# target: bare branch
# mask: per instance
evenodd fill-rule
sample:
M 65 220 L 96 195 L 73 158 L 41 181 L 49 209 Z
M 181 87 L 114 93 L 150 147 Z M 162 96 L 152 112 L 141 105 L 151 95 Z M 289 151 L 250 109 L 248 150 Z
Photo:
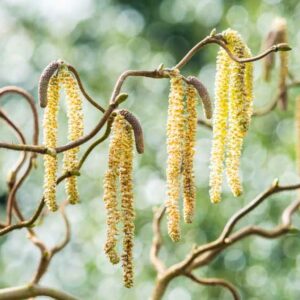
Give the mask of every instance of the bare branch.
M 0 300 L 9 300 L 26 299 L 32 297 L 42 296 L 46 296 L 59 300 L 77 300 L 77 298 L 73 297 L 73 296 L 61 291 L 54 289 L 37 285 L 23 285 L 25 286 L 21 286 L 10 288 L 0 289 Z
M 92 98 L 86 91 L 83 86 L 82 82 L 79 75 L 77 71 L 72 65 L 68 64 L 67 66 L 69 70 L 73 73 L 77 81 L 79 87 L 82 93 L 87 100 L 96 108 L 102 112 L 105 112 L 105 109 L 101 106 L 94 100 Z
M 164 264 L 159 258 L 159 251 L 161 247 L 162 243 L 162 238 L 160 224 L 161 226 L 161 222 L 166 210 L 166 206 L 162 206 L 161 208 L 157 210 L 154 214 L 152 227 L 153 229 L 153 235 L 152 244 L 150 252 L 150 259 L 152 263 L 156 269 L 159 274 L 163 272 L 166 268 Z
M 31 109 L 33 117 L 34 130 L 33 131 L 33 144 L 36 145 L 38 144 L 39 130 L 39 126 L 38 115 L 34 100 L 31 94 L 30 94 L 25 90 L 19 87 L 15 86 L 7 86 L 0 89 L 0 97 L 1 97 L 7 94 L 17 94 L 23 97 L 28 103 Z
M 214 286 L 220 286 L 226 288 L 231 294 L 234 300 L 239 300 L 241 299 L 235 286 L 231 283 L 223 279 L 215 278 L 201 278 L 197 277 L 191 273 L 186 274 L 184 275 L 189 278 L 195 282 L 201 285 Z

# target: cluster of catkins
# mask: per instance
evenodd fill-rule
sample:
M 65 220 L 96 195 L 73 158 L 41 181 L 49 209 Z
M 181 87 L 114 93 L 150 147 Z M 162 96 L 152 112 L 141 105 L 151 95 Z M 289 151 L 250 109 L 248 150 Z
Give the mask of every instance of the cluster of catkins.
M 133 192 L 133 180 L 132 176 L 133 164 L 133 143 L 135 139 L 136 148 L 138 153 L 143 153 L 144 149 L 143 136 L 142 129 L 138 120 L 133 114 L 126 110 L 120 110 L 113 116 L 114 118 L 112 125 L 112 136 L 110 141 L 108 163 L 108 169 L 105 174 L 104 181 L 104 200 L 107 213 L 107 236 L 104 250 L 109 259 L 112 264 L 117 264 L 120 260 L 117 250 L 118 233 L 119 233 L 118 227 L 119 223 L 123 223 L 123 245 L 122 262 L 124 283 L 125 287 L 129 288 L 133 286 L 133 243 L 135 226 L 134 225 L 135 214 Z M 119 204 L 117 194 L 118 181 L 120 187 L 121 201 Z
M 253 67 L 252 63 L 242 63 L 236 62 L 231 59 L 222 47 L 217 54 L 217 70 L 215 84 L 215 104 L 213 118 L 213 136 L 210 167 L 210 198 L 213 203 L 217 203 L 221 200 L 222 180 L 224 167 L 226 166 L 226 173 L 229 185 L 234 196 L 240 196 L 243 190 L 239 175 L 240 158 L 244 138 L 248 130 L 251 119 L 253 99 Z M 238 58 L 247 58 L 251 56 L 251 52 L 237 32 L 233 30 L 229 29 L 221 33 L 229 50 Z
M 202 101 L 207 120 L 212 117 L 211 101 L 204 85 L 195 77 L 186 78 L 180 74 L 178 69 L 166 70 L 170 80 L 170 86 L 167 127 L 167 167 L 166 172 L 167 190 L 166 209 L 168 221 L 168 234 L 173 241 L 178 241 L 180 237 L 180 219 L 179 200 L 182 188 L 183 198 L 183 215 L 185 223 L 191 223 L 195 212 L 196 198 L 194 167 L 197 121 L 197 107 L 198 96 Z M 252 63 L 238 63 L 231 59 L 225 50 L 221 48 L 218 54 L 215 93 L 215 106 L 213 114 L 213 140 L 210 169 L 210 198 L 213 203 L 219 202 L 221 198 L 222 178 L 225 164 L 228 182 L 235 197 L 242 193 L 242 187 L 239 176 L 239 166 L 243 140 L 248 130 L 251 118 L 253 97 L 252 92 Z M 122 257 L 124 273 L 124 282 L 126 287 L 131 287 L 133 283 L 133 274 L 132 253 L 134 230 L 134 212 L 132 184 L 132 162 L 133 132 L 135 133 L 136 147 L 142 139 L 141 128 L 136 119 L 128 112 L 123 110 L 118 112 L 114 118 L 112 129 L 112 136 L 109 149 L 108 169 L 104 179 L 104 200 L 107 212 L 107 239 L 105 245 L 105 251 L 110 260 L 114 264 L 118 263 L 120 259 L 116 249 L 118 237 L 118 224 L 123 221 L 123 253 Z M 250 51 L 236 31 L 229 29 L 222 33 L 223 40 L 233 55 L 239 58 L 249 58 L 251 55 Z M 120 183 L 121 205 L 117 200 L 117 186 L 118 178 Z
M 194 162 L 197 122 L 197 107 L 198 96 L 202 101 L 206 117 L 210 119 L 212 115 L 211 101 L 204 85 L 195 77 L 184 78 L 177 69 L 165 70 L 170 78 L 170 88 L 167 127 L 167 168 L 166 172 L 167 190 L 166 208 L 168 219 L 168 233 L 173 241 L 178 241 L 180 237 L 180 218 L 179 201 L 182 184 L 184 221 L 191 224 L 195 212 L 196 196 L 194 169 Z M 239 166 L 243 140 L 248 130 L 251 118 L 253 97 L 252 92 L 252 63 L 239 63 L 232 60 L 224 49 L 220 48 L 217 58 L 217 70 L 215 88 L 215 105 L 213 115 L 213 138 L 210 168 L 210 199 L 214 203 L 221 201 L 222 178 L 225 165 L 229 185 L 234 195 L 239 196 L 242 192 L 242 187 L 239 176 Z M 126 110 L 120 110 L 113 113 L 112 117 L 112 135 L 109 148 L 108 169 L 104 178 L 104 193 L 103 197 L 107 213 L 107 236 L 104 249 L 112 265 L 119 263 L 120 259 L 117 249 L 117 244 L 120 224 L 123 224 L 123 252 L 121 256 L 124 278 L 124 285 L 129 288 L 133 285 L 133 254 L 134 224 L 135 214 L 133 192 L 133 150 L 134 140 L 138 154 L 143 153 L 144 149 L 142 129 L 138 120 L 133 114 Z M 41 77 L 39 88 L 39 97 L 41 107 L 45 108 L 44 121 L 44 143 L 47 148 L 47 152 L 44 156 L 45 175 L 44 182 L 44 195 L 45 203 L 51 211 L 57 210 L 56 195 L 56 190 L 58 162 L 56 157 L 59 101 L 61 88 L 65 91 L 67 100 L 68 138 L 70 142 L 78 140 L 83 134 L 83 123 L 82 104 L 80 88 L 71 68 L 60 60 L 50 64 L 44 71 Z M 77 177 L 73 173 L 77 171 L 79 146 L 64 152 L 63 165 L 64 172 L 73 174 L 66 181 L 66 191 L 69 203 L 76 204 L 79 200 L 77 185 Z M 236 31 L 229 29 L 222 33 L 223 40 L 233 55 L 239 58 L 249 58 L 252 54 Z M 120 190 L 120 203 L 118 199 L 118 185 Z
M 186 80 L 180 75 L 179 70 L 175 69 L 169 73 L 170 79 L 170 88 L 167 127 L 167 154 L 168 154 L 166 175 L 167 185 L 167 195 L 166 206 L 168 218 L 168 231 L 169 235 L 174 242 L 180 240 L 180 221 L 179 202 L 181 187 L 181 177 L 183 177 L 183 198 L 184 219 L 186 223 L 191 223 L 195 212 L 196 193 L 194 173 L 194 159 L 196 138 L 197 118 L 197 111 L 196 109 L 198 93 L 202 100 L 207 118 L 211 118 L 211 113 L 210 100 L 206 88 L 194 77 L 190 77 Z
M 44 200 L 50 211 L 56 211 L 58 207 L 56 200 L 56 188 L 58 161 L 55 151 L 57 146 L 58 134 L 58 117 L 60 94 L 62 88 L 65 92 L 67 103 L 68 131 L 68 140 L 71 142 L 79 139 L 83 134 L 83 124 L 82 101 L 81 95 L 76 78 L 68 68 L 62 61 L 55 61 L 47 66 L 42 75 L 40 80 L 39 93 L 40 106 L 45 108 L 43 125 L 44 131 L 44 144 L 49 151 L 44 156 L 44 166 L 45 170 L 44 183 Z M 79 150 L 79 146 L 64 152 L 63 163 L 63 168 L 64 172 L 75 172 L 78 164 L 77 157 Z M 66 191 L 69 203 L 76 204 L 79 200 L 79 196 L 77 186 L 77 176 L 71 176 L 66 179 Z
M 217 59 L 217 70 L 215 88 L 215 104 L 213 116 L 213 138 L 210 168 L 210 198 L 214 204 L 221 200 L 222 180 L 225 164 L 228 182 L 235 197 L 242 194 L 242 187 L 239 176 L 240 159 L 243 141 L 249 127 L 251 118 L 253 97 L 252 92 L 253 72 L 252 63 L 239 63 L 232 60 L 224 49 L 220 48 Z M 168 219 L 168 231 L 172 241 L 178 241 L 180 237 L 180 217 L 178 200 L 180 196 L 181 187 L 180 180 L 183 175 L 184 221 L 191 224 L 195 208 L 195 189 L 193 165 L 193 158 L 195 151 L 195 145 L 197 118 L 196 107 L 196 95 L 201 89 L 194 89 L 200 84 L 194 85 L 187 79 L 188 87 L 184 89 L 184 81 L 178 70 L 174 70 L 170 75 L 171 79 L 171 89 L 169 97 L 169 104 L 167 130 L 167 150 L 168 154 L 167 171 L 167 199 L 166 203 Z M 238 58 L 247 58 L 251 56 L 250 51 L 236 31 L 229 29 L 221 34 L 229 50 Z M 199 93 L 202 100 L 208 98 Z M 210 110 L 205 116 L 210 117 Z

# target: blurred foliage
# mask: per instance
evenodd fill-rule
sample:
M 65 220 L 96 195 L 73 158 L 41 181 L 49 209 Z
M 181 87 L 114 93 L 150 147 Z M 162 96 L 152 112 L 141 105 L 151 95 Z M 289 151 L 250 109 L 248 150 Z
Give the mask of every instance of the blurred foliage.
M 38 78 L 43 68 L 52 60 L 62 58 L 77 68 L 89 92 L 104 106 L 107 102 L 114 84 L 120 73 L 127 69 L 154 69 L 161 63 L 171 67 L 198 41 L 210 33 L 215 26 L 219 32 L 230 26 L 240 32 L 253 52 L 257 53 L 273 19 L 277 16 L 287 17 L 290 41 L 293 50 L 290 61 L 291 73 L 299 74 L 298 54 L 300 50 L 300 35 L 297 22 L 300 16 L 300 1 L 258 0 L 201 1 L 189 0 L 138 1 L 128 0 L 61 0 L 43 1 L 1 0 L 0 5 L 0 86 L 15 84 L 27 88 L 36 98 Z M 155 273 L 149 261 L 149 252 L 152 234 L 151 228 L 152 208 L 163 203 L 165 196 L 165 163 L 166 159 L 165 130 L 168 87 L 168 80 L 129 79 L 123 90 L 131 95 L 123 105 L 138 115 L 142 122 L 146 139 L 146 153 L 135 158 L 135 188 L 137 215 L 135 249 L 136 281 L 134 289 L 128 290 L 122 286 L 121 268 L 110 265 L 103 253 L 105 234 L 105 214 L 102 199 L 102 180 L 107 160 L 107 142 L 97 147 L 84 166 L 80 180 L 81 205 L 67 208 L 72 226 L 72 241 L 62 253 L 54 259 L 42 283 L 71 292 L 83 299 L 141 299 L 150 294 L 155 280 Z M 289 107 L 287 112 L 275 111 L 266 116 L 254 119 L 244 147 L 242 163 L 242 171 L 245 193 L 241 198 L 234 199 L 224 183 L 223 203 L 216 206 L 211 205 L 208 196 L 208 165 L 211 142 L 211 132 L 199 126 L 196 161 L 197 197 L 197 217 L 193 225 L 183 225 L 183 240 L 175 245 L 170 242 L 163 223 L 165 242 L 161 255 L 168 265 L 184 257 L 195 242 L 202 243 L 216 238 L 230 216 L 256 195 L 270 185 L 275 177 L 279 177 L 281 184 L 299 182 L 295 166 L 295 147 L 293 119 L 294 101 L 298 88 L 289 92 Z M 211 266 L 197 271 L 201 276 L 213 276 L 226 278 L 236 284 L 246 300 L 279 299 L 283 300 L 298 299 L 300 294 L 299 278 L 300 274 L 299 236 L 292 235 L 274 241 L 252 238 L 234 245 L 215 260 Z M 22 284 L 29 280 L 38 263 L 38 252 L 26 238 L 25 230 L 21 230 L 0 239 L 0 287 Z M 218 288 L 201 287 L 184 278 L 177 278 L 169 287 L 165 299 L 229 299 L 229 293 Z M 290 192 L 272 197 L 247 217 L 240 225 L 255 224 L 270 228 L 276 224 L 281 211 L 297 194 Z M 184 68 L 183 73 L 197 75 L 207 86 L 212 96 L 214 85 L 216 46 L 207 46 Z M 21 205 L 28 216 L 33 211 L 42 194 L 42 161 L 40 157 L 39 166 L 17 195 Z M 3 107 L 24 130 L 29 141 L 32 128 L 28 107 L 17 97 L 6 97 L 1 99 Z M 258 61 L 255 65 L 255 107 L 262 107 L 271 102 L 276 90 L 276 69 L 271 83 L 262 82 L 262 63 Z M 36 229 L 50 246 L 63 237 L 63 223 L 58 214 L 50 214 Z M 4 216 L 5 209 L 3 205 L 6 191 L 5 177 L 19 153 L 1 150 L 0 215 Z M 85 103 L 86 133 L 92 128 L 101 115 Z M 63 102 L 60 117 L 60 143 L 65 142 L 66 130 L 65 107 Z M 1 125 L 0 132 L 3 141 L 17 142 L 9 129 Z M 59 188 L 59 199 L 64 200 L 63 183 Z M 300 217 L 295 217 L 295 224 L 300 227 Z

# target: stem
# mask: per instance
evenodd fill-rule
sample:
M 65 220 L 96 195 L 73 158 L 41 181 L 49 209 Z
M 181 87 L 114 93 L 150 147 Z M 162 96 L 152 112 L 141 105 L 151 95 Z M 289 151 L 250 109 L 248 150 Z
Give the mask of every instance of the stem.
M 32 297 L 42 296 L 46 296 L 59 300 L 78 300 L 78 299 L 66 293 L 52 288 L 44 287 L 37 285 L 23 285 L 25 286 L 21 286 L 10 288 L 1 289 L 0 292 L 0 300 L 17 300 L 26 299 Z

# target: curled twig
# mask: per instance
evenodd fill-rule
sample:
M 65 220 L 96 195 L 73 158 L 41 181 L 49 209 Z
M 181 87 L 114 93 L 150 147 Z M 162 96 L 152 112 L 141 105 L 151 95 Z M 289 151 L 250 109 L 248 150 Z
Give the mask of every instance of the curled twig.
M 17 94 L 23 97 L 28 103 L 31 109 L 33 117 L 34 128 L 33 133 L 33 144 L 36 145 L 38 144 L 39 128 L 38 114 L 37 111 L 34 100 L 31 94 L 29 93 L 25 90 L 19 87 L 15 86 L 7 86 L 0 89 L 0 97 L 1 97 L 7 94 Z
M 187 79 L 187 82 L 195 87 L 202 101 L 204 110 L 205 111 L 205 115 L 207 119 L 211 119 L 212 117 L 212 107 L 210 97 L 208 92 L 205 86 L 204 85 L 197 77 L 193 76 L 189 76 Z
M 79 75 L 77 71 L 72 65 L 68 64 L 67 66 L 69 70 L 70 71 L 72 72 L 76 79 L 78 84 L 78 86 L 81 92 L 88 101 L 95 107 L 102 112 L 105 112 L 105 109 L 101 106 L 94 100 L 92 98 L 86 91 L 83 86 L 82 82 Z
M 158 273 L 162 273 L 165 269 L 165 265 L 159 257 L 159 253 L 162 243 L 162 235 L 160 226 L 164 215 L 166 210 L 166 206 L 162 206 L 162 207 L 155 211 L 154 214 L 152 226 L 153 231 L 153 235 L 152 244 L 150 252 L 150 259 L 152 263 L 156 269 Z
M 127 121 L 131 126 L 133 130 L 135 139 L 135 143 L 137 152 L 141 154 L 144 152 L 144 142 L 143 131 L 140 123 L 138 119 L 130 112 L 127 110 L 123 109 L 119 111 L 119 112 Z
M 201 285 L 214 286 L 220 286 L 226 288 L 231 294 L 234 300 L 239 300 L 240 298 L 240 297 L 235 286 L 231 283 L 223 279 L 215 278 L 200 278 L 190 273 L 184 275 L 187 277 L 188 277 L 195 282 Z

